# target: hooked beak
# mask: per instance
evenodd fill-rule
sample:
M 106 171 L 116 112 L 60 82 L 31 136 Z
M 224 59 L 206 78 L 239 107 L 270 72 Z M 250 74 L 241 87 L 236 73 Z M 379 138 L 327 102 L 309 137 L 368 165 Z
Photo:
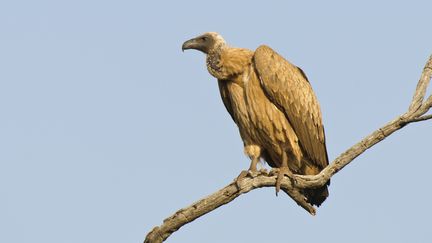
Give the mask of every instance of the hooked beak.
M 182 48 L 183 53 L 184 51 L 185 50 L 190 49 L 194 49 L 197 43 L 196 44 L 196 39 L 194 38 L 195 39 L 191 39 L 183 43 Z

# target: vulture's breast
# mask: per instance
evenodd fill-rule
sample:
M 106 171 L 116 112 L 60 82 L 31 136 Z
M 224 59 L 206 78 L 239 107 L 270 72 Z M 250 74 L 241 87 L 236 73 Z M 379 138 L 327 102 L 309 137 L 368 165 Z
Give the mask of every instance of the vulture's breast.
M 223 81 L 228 91 L 229 98 L 232 109 L 232 115 L 239 129 L 240 134 L 245 145 L 256 144 L 254 133 L 252 125 L 252 121 L 251 121 L 248 113 L 246 101 L 245 96 L 244 87 L 241 82 L 240 76 L 239 76 L 232 80 L 227 80 Z

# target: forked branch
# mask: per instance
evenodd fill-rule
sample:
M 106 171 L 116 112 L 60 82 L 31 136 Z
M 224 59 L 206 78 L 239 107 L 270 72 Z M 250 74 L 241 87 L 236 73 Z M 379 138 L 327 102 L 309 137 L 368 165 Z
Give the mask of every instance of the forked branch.
M 297 175 L 292 178 L 285 177 L 282 182 L 281 188 L 299 205 L 311 214 L 315 216 L 316 211 L 314 207 L 308 203 L 300 191 L 306 188 L 316 188 L 322 186 L 335 174 L 361 154 L 366 150 L 398 130 L 410 123 L 432 119 L 432 115 L 426 114 L 432 106 L 432 94 L 425 100 L 426 91 L 432 76 L 432 57 L 431 55 L 423 70 L 411 103 L 407 112 L 399 116 L 369 135 L 337 157 L 333 162 L 318 174 L 313 176 Z M 179 210 L 171 216 L 163 221 L 163 224 L 152 229 L 147 235 L 144 243 L 159 243 L 164 241 L 174 232 L 184 225 L 213 210 L 221 206 L 230 202 L 242 194 L 246 193 L 257 188 L 266 187 L 274 187 L 276 183 L 276 175 L 263 171 L 246 177 L 241 181 L 237 183 L 233 182 L 216 192 L 204 198 L 185 208 Z

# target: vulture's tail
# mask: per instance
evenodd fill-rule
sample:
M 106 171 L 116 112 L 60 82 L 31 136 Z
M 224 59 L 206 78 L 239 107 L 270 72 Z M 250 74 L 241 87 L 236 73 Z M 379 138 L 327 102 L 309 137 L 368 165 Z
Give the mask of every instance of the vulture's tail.
M 328 188 L 327 188 L 330 182 L 327 183 L 327 184 L 319 188 L 310 189 L 306 189 L 304 190 L 304 194 L 307 199 L 307 202 L 313 205 L 315 205 L 319 207 L 326 199 L 329 195 Z
M 326 199 L 329 195 L 328 187 L 330 184 L 330 180 L 328 180 L 326 184 L 324 186 L 317 188 L 309 189 L 305 189 L 304 188 L 303 193 L 307 200 L 307 202 L 311 204 L 311 205 L 315 205 L 319 207 Z M 316 165 L 318 164 L 310 161 L 313 161 L 311 160 L 306 157 L 302 160 L 304 167 L 300 170 L 300 174 L 309 175 L 315 175 L 319 173 L 324 168 L 319 168 L 321 167 Z

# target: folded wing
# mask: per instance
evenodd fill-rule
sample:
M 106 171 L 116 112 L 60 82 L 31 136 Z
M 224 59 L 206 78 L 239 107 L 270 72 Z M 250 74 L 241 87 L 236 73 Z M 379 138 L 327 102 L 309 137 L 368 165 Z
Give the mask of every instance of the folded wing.
M 301 69 L 290 63 L 277 53 L 270 48 L 263 45 L 256 50 L 254 56 L 253 61 L 260 80 L 261 85 L 270 101 L 283 111 L 286 117 L 289 121 L 298 137 L 301 147 L 311 162 L 321 170 L 328 165 L 328 159 L 325 142 L 325 137 L 320 108 L 317 99 L 307 78 Z

